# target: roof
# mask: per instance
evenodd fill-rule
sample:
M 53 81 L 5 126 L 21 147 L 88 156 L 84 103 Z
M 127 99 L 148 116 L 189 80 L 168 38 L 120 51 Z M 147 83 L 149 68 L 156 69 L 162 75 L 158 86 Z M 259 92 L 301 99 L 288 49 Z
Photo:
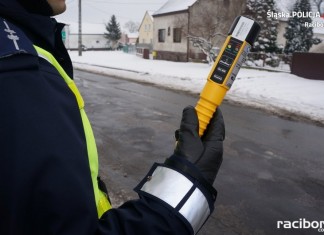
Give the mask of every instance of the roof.
M 137 32 L 133 33 L 127 33 L 128 38 L 138 38 L 139 34 L 140 33 Z
M 154 12 L 153 16 L 175 12 L 184 11 L 186 10 L 196 2 L 198 0 L 169 0 L 159 9 L 155 12 Z
M 147 14 L 149 16 L 152 22 L 154 21 L 153 16 L 152 18 L 153 12 L 151 11 L 146 11 L 140 25 L 138 30 L 141 28 L 143 23 L 146 16 Z
M 147 13 L 151 18 L 153 22 L 153 17 L 154 11 L 147 11 Z

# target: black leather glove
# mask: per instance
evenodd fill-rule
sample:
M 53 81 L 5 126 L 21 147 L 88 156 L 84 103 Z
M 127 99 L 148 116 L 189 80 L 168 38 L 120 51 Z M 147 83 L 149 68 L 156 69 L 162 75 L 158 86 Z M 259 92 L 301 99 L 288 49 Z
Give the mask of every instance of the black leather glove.
M 222 162 L 223 150 L 223 141 L 225 137 L 225 126 L 221 110 L 218 108 L 206 129 L 204 135 L 200 138 L 198 133 L 199 127 L 199 123 L 195 107 L 189 106 L 184 109 L 180 127 L 180 129 L 175 132 L 177 142 L 174 155 L 184 158 L 195 165 L 206 180 L 212 185 L 215 179 Z
M 223 142 L 225 134 L 224 122 L 220 109 L 215 113 L 202 138 L 199 137 L 198 130 L 199 123 L 195 108 L 190 106 L 184 109 L 180 127 L 176 132 L 177 144 L 173 154 L 162 164 L 156 163 L 147 175 L 135 189 L 141 197 L 156 198 L 162 201 L 162 205 L 166 204 L 182 221 L 186 220 L 186 224 L 191 234 L 196 234 L 200 229 L 214 210 L 214 203 L 217 197 L 217 191 L 212 185 L 222 161 L 223 149 Z

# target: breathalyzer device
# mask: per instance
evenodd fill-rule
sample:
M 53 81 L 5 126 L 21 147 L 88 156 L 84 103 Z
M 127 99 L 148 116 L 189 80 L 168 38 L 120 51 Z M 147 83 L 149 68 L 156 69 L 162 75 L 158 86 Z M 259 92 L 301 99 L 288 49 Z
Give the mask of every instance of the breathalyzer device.
M 231 87 L 245 59 L 258 35 L 261 28 L 259 24 L 252 19 L 242 16 L 238 16 L 234 21 L 231 27 L 225 42 L 216 59 L 208 76 L 207 81 L 200 95 L 200 98 L 195 108 L 197 112 L 199 121 L 199 136 L 202 136 L 213 115 L 217 108 L 221 103 L 226 93 Z

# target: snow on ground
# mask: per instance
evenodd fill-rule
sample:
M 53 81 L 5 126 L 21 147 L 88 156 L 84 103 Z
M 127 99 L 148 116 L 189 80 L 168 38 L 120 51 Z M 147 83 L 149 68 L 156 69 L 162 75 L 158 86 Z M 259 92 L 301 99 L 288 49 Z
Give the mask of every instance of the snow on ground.
M 269 110 L 269 111 L 296 119 L 305 119 L 324 124 L 324 81 L 311 80 L 299 77 L 288 73 L 280 72 L 273 72 L 242 68 L 239 73 L 232 87 L 226 96 L 227 100 L 240 103 L 246 105 Z M 70 54 L 76 68 L 123 78 L 141 81 L 159 85 L 172 89 L 188 91 L 192 93 L 200 93 L 205 83 L 211 67 L 210 65 L 197 63 L 186 63 L 155 60 L 145 60 L 133 54 L 129 54 L 119 51 L 93 52 L 89 51 L 83 52 L 83 56 L 79 57 L 76 51 L 71 51 Z

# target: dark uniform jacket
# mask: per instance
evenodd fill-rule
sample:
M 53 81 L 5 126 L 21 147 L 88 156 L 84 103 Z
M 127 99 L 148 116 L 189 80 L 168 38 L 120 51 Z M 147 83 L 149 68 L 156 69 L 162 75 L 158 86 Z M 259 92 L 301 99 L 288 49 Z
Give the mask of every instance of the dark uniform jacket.
M 109 210 L 98 220 L 88 161 L 85 136 L 79 110 L 75 97 L 55 68 L 48 62 L 38 56 L 32 46 L 33 44 L 51 52 L 70 77 L 73 78 L 72 63 L 62 42 L 61 35 L 62 24 L 58 24 L 55 20 L 44 16 L 29 14 L 14 0 L 0 0 L 0 184 L 0 235 L 50 235 L 54 234 L 65 235 L 84 235 L 107 234 L 111 235 L 136 234 L 145 235 L 149 234 L 160 235 L 172 234 L 183 235 L 192 233 L 190 226 L 169 207 L 160 201 L 144 196 L 137 200 L 127 202 L 119 208 Z

